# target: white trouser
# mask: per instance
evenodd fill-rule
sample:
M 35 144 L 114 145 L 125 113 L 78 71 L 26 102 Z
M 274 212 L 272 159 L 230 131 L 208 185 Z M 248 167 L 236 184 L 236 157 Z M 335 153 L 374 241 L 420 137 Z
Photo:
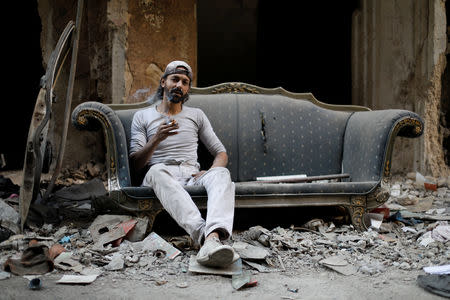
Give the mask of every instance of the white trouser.
M 152 187 L 156 195 L 165 209 L 171 216 L 191 237 L 196 243 L 201 244 L 206 236 L 214 231 L 218 231 L 221 239 L 226 239 L 231 236 L 234 216 L 235 194 L 235 187 L 231 179 L 228 169 L 221 167 L 216 167 L 209 170 L 196 180 L 191 175 L 198 172 L 198 166 L 189 164 L 171 165 L 167 165 L 160 163 L 152 166 L 147 173 L 143 181 L 142 186 L 147 186 Z M 204 185 L 208 196 L 206 222 L 202 217 L 200 211 L 182 185 Z

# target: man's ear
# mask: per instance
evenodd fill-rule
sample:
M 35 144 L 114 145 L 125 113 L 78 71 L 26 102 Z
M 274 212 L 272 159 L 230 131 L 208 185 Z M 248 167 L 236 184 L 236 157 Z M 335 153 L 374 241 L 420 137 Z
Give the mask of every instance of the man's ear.
M 161 79 L 160 84 L 164 89 L 165 85 L 165 79 L 163 79 L 165 78 Z

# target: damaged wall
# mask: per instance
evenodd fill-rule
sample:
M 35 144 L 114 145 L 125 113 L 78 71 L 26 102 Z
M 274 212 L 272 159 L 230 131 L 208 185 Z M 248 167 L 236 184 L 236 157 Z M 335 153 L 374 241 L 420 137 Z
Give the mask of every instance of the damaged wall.
M 72 109 L 82 102 L 89 101 L 96 101 L 104 103 L 122 103 L 143 101 L 147 96 L 155 91 L 163 68 L 173 59 L 180 59 L 188 61 L 196 72 L 197 31 L 196 26 L 196 0 L 183 1 L 141 0 L 105 0 L 103 1 L 84 1 L 83 17 L 80 36 L 77 67 L 72 103 Z M 69 20 L 75 21 L 78 1 L 40 0 L 37 5 L 42 24 L 41 43 L 43 62 L 45 68 L 61 33 Z M 63 163 L 63 167 L 76 168 L 89 161 L 103 162 L 105 158 L 105 150 L 102 132 L 77 131 L 69 122 L 69 128 Z M 66 91 L 69 74 L 70 56 L 55 89 L 58 101 L 52 105 L 53 113 L 48 138 L 54 146 L 53 163 L 54 167 L 61 136 L 64 115 Z M 143 94 L 138 92 L 144 90 Z
M 392 173 L 415 171 L 436 176 L 450 175 L 449 168 L 444 159 L 446 138 L 448 130 L 445 120 L 442 116 L 443 99 L 450 88 L 442 76 L 446 67 L 445 51 L 447 46 L 445 0 L 412 1 L 408 0 L 359 0 L 359 7 L 353 15 L 352 70 L 352 102 L 375 109 L 402 108 L 417 112 L 425 120 L 425 134 L 419 139 L 412 140 L 404 138 L 397 139 L 393 155 Z M 162 71 L 167 63 L 174 59 L 186 60 L 197 73 L 197 35 L 196 0 L 176 1 L 150 0 L 104 0 L 100 1 L 85 1 L 76 79 L 72 107 L 84 101 L 97 101 L 105 103 L 130 103 L 142 101 L 156 90 Z M 68 20 L 75 20 L 77 1 L 40 0 L 38 4 L 42 22 L 41 45 L 45 65 L 58 38 Z M 76 131 L 70 124 L 64 164 L 73 167 L 90 160 L 104 161 L 103 137 L 100 132 L 93 133 Z M 59 144 L 60 135 L 58 131 L 61 127 L 64 108 L 65 91 L 62 87 L 59 91 L 59 101 L 54 104 L 54 125 L 50 130 L 50 137 L 55 145 Z M 68 82 L 68 68 L 61 76 L 61 82 Z M 194 86 L 197 77 L 195 73 Z
M 353 104 L 363 105 L 375 109 L 399 108 L 416 112 L 425 120 L 425 134 L 419 139 L 397 138 L 392 159 L 392 173 L 415 171 L 436 176 L 449 176 L 450 171 L 444 160 L 443 131 L 440 125 L 440 120 L 442 77 L 446 62 L 445 54 L 447 45 L 446 32 L 445 0 L 410 1 L 406 0 L 382 0 L 378 1 L 368 0 L 360 0 L 360 10 L 355 11 L 353 18 L 352 73 L 353 88 L 352 95 Z
M 196 0 L 175 1 L 153 0 L 142 0 L 138 1 L 131 0 L 128 2 L 129 24 L 128 29 L 127 68 L 127 103 L 143 101 L 146 96 L 155 92 L 159 84 L 159 80 L 167 63 L 173 60 L 184 60 L 190 64 L 194 72 L 194 87 L 196 83 L 197 61 L 197 31 L 196 8 Z
M 55 0 L 42 0 L 38 2 L 38 9 L 42 24 L 41 43 L 43 66 L 46 68 L 51 54 L 54 49 L 63 30 L 70 20 L 75 22 L 77 7 L 77 1 L 70 1 L 63 2 Z M 86 3 L 83 12 L 79 43 L 79 49 L 77 57 L 77 66 L 72 101 L 72 111 L 75 106 L 85 101 L 93 98 L 93 94 L 91 90 L 91 68 L 97 61 L 92 59 L 91 49 L 89 41 L 91 32 L 88 28 L 90 23 L 94 17 L 94 10 L 88 12 Z M 91 160 L 98 161 L 104 161 L 104 145 L 102 141 L 103 137 L 101 132 L 85 132 L 81 133 L 69 123 L 65 150 L 62 167 L 77 167 L 81 164 Z M 52 114 L 50 122 L 47 140 L 51 142 L 53 150 L 53 159 L 52 168 L 55 166 L 59 150 L 59 146 L 61 139 L 64 116 L 66 97 L 70 68 L 71 56 L 69 55 L 60 74 L 55 88 L 56 102 L 52 104 Z M 95 14 L 96 22 L 101 22 L 103 16 Z M 89 151 L 80 151 L 80 149 L 89 149 Z M 98 13 L 101 9 L 95 11 Z

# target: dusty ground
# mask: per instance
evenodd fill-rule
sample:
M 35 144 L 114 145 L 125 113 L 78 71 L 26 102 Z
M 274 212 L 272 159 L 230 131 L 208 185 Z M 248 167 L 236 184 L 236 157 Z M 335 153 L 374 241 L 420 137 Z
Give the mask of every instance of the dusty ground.
M 55 283 L 61 276 L 60 272 L 51 273 L 42 277 L 43 288 L 35 292 L 27 288 L 28 280 L 22 277 L 15 276 L 7 280 L 0 281 L 0 287 L 3 291 L 1 299 L 137 299 L 411 299 L 445 299 L 429 293 L 418 286 L 415 282 L 418 274 L 424 273 L 416 270 L 410 271 L 392 270 L 377 276 L 360 275 L 344 276 L 325 269 L 318 269 L 288 274 L 281 272 L 255 274 L 253 278 L 258 281 L 258 286 L 236 291 L 231 287 L 231 281 L 229 277 L 209 275 L 184 274 L 179 276 L 166 276 L 168 280 L 166 284 L 158 286 L 153 280 L 137 280 L 116 278 L 118 274 L 108 273 L 98 278 L 94 283 L 84 286 L 63 285 Z M 187 283 L 187 287 L 183 288 L 177 287 L 178 283 Z
M 14 275 L 0 281 L 1 299 L 107 299 L 300 299 L 444 299 L 419 287 L 416 281 L 425 266 L 450 264 L 450 242 L 433 242 L 426 246 L 420 245 L 422 237 L 438 225 L 435 221 L 426 221 L 408 225 L 400 222 L 383 221 L 385 228 L 358 233 L 346 224 L 333 224 L 333 219 L 324 220 L 323 225 L 310 231 L 295 229 L 280 223 L 279 227 L 265 221 L 270 218 L 270 213 L 256 218 L 244 217 L 246 213 L 237 212 L 236 219 L 242 218 L 234 235 L 234 241 L 244 241 L 250 226 L 261 225 L 266 228 L 271 242 L 270 247 L 265 247 L 270 254 L 266 259 L 257 263 L 265 266 L 268 272 L 260 272 L 244 263 L 242 268 L 257 282 L 256 286 L 234 290 L 231 276 L 198 274 L 189 271 L 189 258 L 196 250 L 184 250 L 174 260 L 155 258 L 154 253 L 133 251 L 128 241 L 122 243 L 118 252 L 126 263 L 124 267 L 116 271 L 107 270 L 104 264 L 92 263 L 94 257 L 90 256 L 91 262 L 82 261 L 85 268 L 94 268 L 101 273 L 93 283 L 85 285 L 64 285 L 56 282 L 65 274 L 78 274 L 73 271 L 55 270 L 40 277 L 43 287 L 39 290 L 28 289 L 29 278 Z M 441 181 L 439 191 L 428 191 L 416 188 L 413 181 L 405 178 L 394 178 L 390 184 L 391 196 L 388 202 L 392 209 L 401 205 L 411 211 L 430 210 L 430 206 L 423 208 L 423 203 L 433 203 L 432 208 L 442 208 L 440 216 L 449 216 L 450 194 L 447 181 Z M 68 231 L 80 230 L 79 240 L 64 246 L 78 258 L 85 258 L 92 241 L 85 232 L 90 223 L 82 224 L 67 223 Z M 341 255 L 356 272 L 352 275 L 344 275 L 321 264 L 322 259 Z M 161 218 L 160 223 L 154 230 L 167 240 L 172 236 L 181 234 L 178 229 L 171 229 L 170 221 Z M 61 225 L 45 230 L 35 227 L 35 234 L 53 237 Z M 0 263 L 4 263 L 7 257 L 21 255 L 19 250 L 0 250 Z M 17 183 L 17 173 L 2 173 Z M 139 258 L 139 262 L 129 262 L 134 258 Z M 411 231 L 403 231 L 406 226 Z M 105 255 L 110 260 L 112 255 Z

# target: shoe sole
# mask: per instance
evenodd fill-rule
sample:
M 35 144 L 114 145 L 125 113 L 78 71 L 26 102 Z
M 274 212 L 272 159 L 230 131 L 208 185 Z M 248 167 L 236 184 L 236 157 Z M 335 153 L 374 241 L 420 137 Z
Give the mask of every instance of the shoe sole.
M 202 258 L 197 258 L 197 262 L 202 265 L 210 267 L 225 267 L 233 263 L 234 253 L 233 249 L 229 246 L 228 245 L 224 245 L 220 247 L 219 247 L 212 252 L 206 257 Z

